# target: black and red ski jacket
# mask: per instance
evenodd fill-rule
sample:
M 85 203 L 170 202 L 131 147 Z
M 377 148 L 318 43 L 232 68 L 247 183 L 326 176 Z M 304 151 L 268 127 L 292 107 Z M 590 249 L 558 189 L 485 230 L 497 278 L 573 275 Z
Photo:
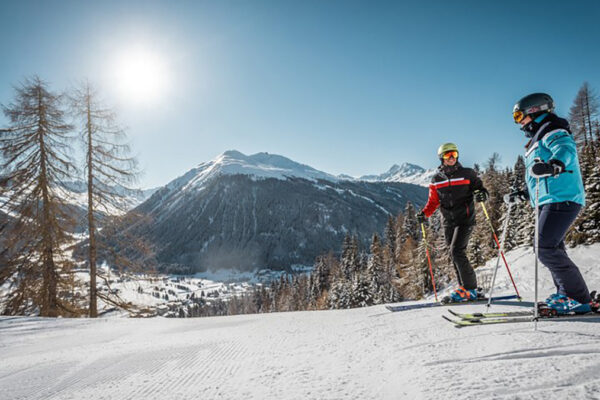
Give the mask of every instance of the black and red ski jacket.
M 464 167 L 458 162 L 453 166 L 440 166 L 437 173 L 432 178 L 429 188 L 429 196 L 428 201 L 422 212 L 429 218 L 439 206 L 444 218 L 444 222 L 445 226 L 472 225 L 475 223 L 475 206 L 473 196 L 473 192 L 477 190 L 487 191 L 484 187 L 481 180 L 473 169 Z

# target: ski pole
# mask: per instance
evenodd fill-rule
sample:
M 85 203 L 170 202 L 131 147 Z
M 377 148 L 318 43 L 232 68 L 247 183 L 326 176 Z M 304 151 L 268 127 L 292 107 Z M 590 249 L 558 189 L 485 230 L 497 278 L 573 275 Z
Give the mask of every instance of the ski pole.
M 426 252 L 429 268 L 429 270 L 432 282 L 435 298 L 436 302 L 438 302 L 438 300 L 435 282 L 432 267 L 432 265 L 428 248 L 428 244 L 427 240 L 425 227 L 424 223 L 421 223 L 422 234 L 425 246 Z
M 496 234 L 484 203 L 482 202 L 481 201 L 481 205 L 489 225 L 497 246 L 499 250 L 501 256 L 503 260 L 514 288 L 517 296 L 518 296 L 519 300 L 521 297 L 519 293 L 509 267 L 502 250 Z
M 539 182 L 540 178 L 536 176 L 536 186 L 535 209 L 535 237 L 534 242 L 535 264 L 535 274 L 534 307 L 534 330 L 538 331 L 537 330 L 538 312 L 538 275 L 539 243 Z
M 494 269 L 493 279 L 492 280 L 488 297 L 489 297 L 487 305 L 488 310 L 491 305 L 493 295 L 493 291 L 497 274 L 499 267 L 500 263 L 500 259 L 503 252 L 508 226 L 508 222 L 510 217 L 511 210 L 513 203 L 511 202 L 508 206 L 506 217 L 503 225 L 501 238 L 500 245 L 498 252 L 496 265 Z

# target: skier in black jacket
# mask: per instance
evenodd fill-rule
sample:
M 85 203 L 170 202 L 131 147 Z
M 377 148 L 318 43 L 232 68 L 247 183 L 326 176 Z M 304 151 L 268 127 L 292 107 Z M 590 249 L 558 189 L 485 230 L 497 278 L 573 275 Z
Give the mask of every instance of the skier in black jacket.
M 477 299 L 478 295 L 476 274 L 471 266 L 466 254 L 467 245 L 475 223 L 475 208 L 474 201 L 483 202 L 488 199 L 488 192 L 484 187 L 481 180 L 473 169 L 463 167 L 458 161 L 458 147 L 452 143 L 445 143 L 439 147 L 438 153 L 441 163 L 429 186 L 429 196 L 427 204 L 422 211 L 417 214 L 418 222 L 422 223 L 435 212 L 439 205 L 443 216 L 445 239 L 450 250 L 452 259 L 460 286 L 451 293 L 450 297 L 453 302 L 467 301 Z

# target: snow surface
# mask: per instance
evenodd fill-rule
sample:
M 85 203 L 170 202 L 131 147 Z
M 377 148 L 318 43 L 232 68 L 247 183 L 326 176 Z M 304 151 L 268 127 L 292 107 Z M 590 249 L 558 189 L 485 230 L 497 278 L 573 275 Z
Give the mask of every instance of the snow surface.
M 532 323 L 497 325 L 457 329 L 440 317 L 447 310 L 436 308 L 390 313 L 382 305 L 362 309 L 263 314 L 226 317 L 183 319 L 154 318 L 150 319 L 105 318 L 96 320 L 17 317 L 0 317 L 0 384 L 3 399 L 363 399 L 600 399 L 600 382 L 597 377 L 600 363 L 600 319 L 541 321 L 536 332 Z M 529 249 L 519 248 L 506 255 L 525 301 L 493 305 L 492 310 L 521 310 L 533 303 L 534 257 Z M 568 250 L 592 288 L 598 288 L 600 283 L 600 244 Z M 544 297 L 553 291 L 549 273 L 540 266 L 540 293 Z M 512 293 L 505 268 L 501 265 L 497 294 Z M 488 281 L 494 264 L 494 259 L 477 271 L 481 282 Z M 455 306 L 460 311 L 484 311 L 484 305 Z

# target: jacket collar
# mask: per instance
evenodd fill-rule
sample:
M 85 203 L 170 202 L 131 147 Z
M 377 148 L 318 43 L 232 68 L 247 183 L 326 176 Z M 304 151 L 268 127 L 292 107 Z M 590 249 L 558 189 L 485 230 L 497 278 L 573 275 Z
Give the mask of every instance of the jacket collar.
M 443 165 L 443 164 L 438 167 L 438 171 L 446 177 L 453 174 L 457 171 L 462 168 L 462 166 L 458 160 L 454 166 L 449 166 Z

